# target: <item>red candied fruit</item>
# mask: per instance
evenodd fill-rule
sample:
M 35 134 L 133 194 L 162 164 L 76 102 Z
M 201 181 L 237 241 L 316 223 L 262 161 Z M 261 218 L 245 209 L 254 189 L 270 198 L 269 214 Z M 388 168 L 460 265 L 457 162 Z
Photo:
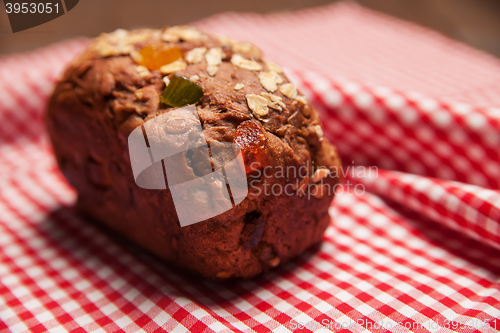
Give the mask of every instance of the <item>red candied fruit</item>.
M 266 144 L 265 132 L 260 122 L 249 120 L 242 123 L 237 127 L 233 141 L 233 143 L 237 144 L 241 150 L 245 164 L 245 169 L 247 174 L 257 170 L 261 170 L 266 167 L 267 163 Z

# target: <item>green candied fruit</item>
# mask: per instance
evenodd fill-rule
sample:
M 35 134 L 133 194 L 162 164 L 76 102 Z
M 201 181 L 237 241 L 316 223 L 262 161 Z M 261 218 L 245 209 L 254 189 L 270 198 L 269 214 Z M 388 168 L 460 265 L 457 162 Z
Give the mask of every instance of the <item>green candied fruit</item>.
M 174 74 L 169 83 L 160 97 L 160 101 L 164 104 L 173 107 L 179 107 L 184 106 L 190 104 L 194 104 L 200 101 L 204 94 L 202 89 L 199 85 L 184 77 L 178 74 Z

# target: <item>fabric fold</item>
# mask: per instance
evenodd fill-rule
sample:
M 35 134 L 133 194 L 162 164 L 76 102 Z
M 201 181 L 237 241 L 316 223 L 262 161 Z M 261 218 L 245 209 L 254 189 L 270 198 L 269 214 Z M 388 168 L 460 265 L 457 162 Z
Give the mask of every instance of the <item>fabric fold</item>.
M 348 180 L 355 184 L 363 184 L 365 189 L 370 192 L 391 200 L 436 222 L 496 248 L 500 250 L 500 191 L 488 189 L 468 184 L 443 180 L 394 171 L 383 170 L 371 171 L 366 172 L 363 167 L 359 167 L 348 173 Z

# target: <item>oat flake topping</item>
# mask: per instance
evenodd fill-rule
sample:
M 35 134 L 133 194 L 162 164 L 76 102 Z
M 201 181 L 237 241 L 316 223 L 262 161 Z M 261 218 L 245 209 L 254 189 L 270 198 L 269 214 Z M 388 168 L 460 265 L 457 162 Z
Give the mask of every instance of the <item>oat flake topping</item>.
M 168 74 L 180 71 L 186 69 L 187 65 L 182 59 L 179 59 L 169 64 L 165 65 L 160 68 L 160 72 L 163 74 Z
M 252 111 L 257 117 L 262 117 L 266 116 L 269 112 L 269 110 L 267 106 L 268 102 L 268 100 L 264 97 L 258 95 L 252 94 L 247 94 L 246 97 L 247 103 L 249 107 Z
M 283 73 L 283 71 L 281 67 L 275 63 L 266 61 L 266 66 L 269 70 L 281 74 L 279 73 Z
M 220 48 L 211 48 L 206 54 L 207 70 L 208 74 L 212 76 L 217 72 L 219 63 L 222 63 L 222 49 Z
M 206 36 L 200 31 L 192 27 L 186 26 L 175 26 L 165 30 L 162 35 L 162 40 L 169 42 L 177 42 L 182 39 L 183 40 L 190 42 L 198 41 L 206 38 Z
M 297 96 L 297 90 L 295 86 L 291 83 L 285 83 L 287 84 L 283 84 L 280 88 L 280 92 L 287 97 L 291 99 L 295 99 Z
M 238 54 L 234 54 L 231 59 L 231 63 L 232 63 L 236 66 L 245 69 L 255 71 L 259 71 L 263 68 L 260 64 L 253 60 L 248 60 L 244 58 L 240 55 Z
M 266 98 L 267 102 L 267 106 L 273 109 L 280 111 L 282 111 L 283 108 L 285 108 L 285 104 L 282 101 L 281 97 L 274 95 L 275 94 L 265 93 L 264 92 L 260 94 L 262 97 Z
M 137 66 L 136 69 L 139 74 L 141 77 L 145 77 L 150 74 L 149 70 L 146 67 L 142 66 Z
M 278 74 L 277 73 L 272 71 L 267 71 L 269 72 L 260 72 L 258 76 L 261 83 L 264 88 L 270 92 L 275 92 L 278 88 L 278 84 L 282 83 L 283 82 L 283 78 Z
M 203 57 L 207 50 L 205 47 L 199 47 L 193 49 L 186 54 L 186 61 L 191 64 L 193 64 L 200 63 L 203 59 Z

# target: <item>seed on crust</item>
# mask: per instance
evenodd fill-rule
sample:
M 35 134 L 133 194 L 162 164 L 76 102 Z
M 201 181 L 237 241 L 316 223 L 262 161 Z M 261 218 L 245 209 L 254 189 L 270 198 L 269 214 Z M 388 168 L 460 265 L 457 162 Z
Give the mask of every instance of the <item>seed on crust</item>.
M 141 63 L 143 59 L 142 55 L 137 51 L 132 51 L 130 54 L 131 58 L 137 63 Z
M 295 99 L 298 102 L 300 110 L 305 117 L 309 117 L 311 113 L 311 108 L 307 101 L 307 99 L 303 96 L 298 95 Z
M 194 64 L 199 63 L 203 60 L 203 56 L 204 56 L 207 50 L 205 47 L 199 47 L 193 49 L 186 54 L 186 61 L 191 64 Z
M 137 100 L 141 101 L 144 100 L 144 94 L 142 90 L 136 90 L 134 93 L 135 96 Z
M 330 170 L 325 168 L 321 168 L 316 170 L 311 178 L 311 182 L 314 183 L 315 183 L 321 180 L 330 174 Z
M 192 75 L 189 79 L 191 79 L 189 80 L 193 82 L 197 82 L 201 79 L 200 78 L 199 76 L 195 74 L 196 75 Z
M 142 66 L 137 66 L 136 69 L 138 73 L 141 77 L 145 77 L 150 74 L 149 70 L 146 67 Z
M 307 105 L 307 99 L 303 96 L 300 95 L 295 98 L 299 103 L 303 105 Z
M 213 48 L 209 49 L 205 56 L 207 63 L 207 65 L 219 65 L 222 61 L 222 49 L 217 47 L 218 48 Z
M 234 52 L 251 53 L 255 53 L 260 54 L 260 50 L 255 46 L 251 43 L 247 42 L 235 42 L 234 44 L 233 42 L 232 48 Z
M 187 64 L 181 59 L 179 59 L 169 64 L 165 65 L 160 68 L 160 72 L 163 74 L 168 74 L 184 70 L 185 68 L 186 70 Z
M 287 84 L 283 84 L 280 88 L 280 92 L 287 97 L 291 99 L 295 99 L 297 96 L 297 90 L 295 86 L 291 83 L 285 83 Z
M 278 74 L 277 73 L 272 71 L 267 71 L 269 72 L 260 72 L 258 76 L 261 83 L 264 88 L 270 92 L 275 92 L 277 89 L 279 84 L 283 82 L 283 78 Z
M 214 65 L 209 65 L 211 66 L 207 66 L 207 72 L 210 76 L 214 76 L 217 72 L 218 71 L 218 67 Z
M 245 85 L 241 83 L 237 83 L 234 87 L 234 89 L 238 91 L 239 90 L 243 89 Z
M 163 81 L 165 84 L 165 86 L 168 86 L 170 82 L 169 78 L 166 76 L 164 78 L 163 76 Z
M 231 59 L 231 63 L 238 67 L 249 70 L 255 71 L 259 71 L 263 68 L 262 67 L 259 63 L 253 60 L 249 60 L 244 58 L 240 55 L 238 54 L 234 54 Z
M 257 117 L 262 117 L 267 116 L 269 112 L 268 106 L 268 100 L 264 97 L 258 95 L 252 94 L 247 94 L 246 97 L 247 103 L 249 107 L 252 111 Z
M 298 114 L 298 111 L 295 111 L 287 120 L 289 123 L 291 120 L 292 119 Z
M 253 54 L 251 55 L 261 56 L 261 52 L 257 47 L 252 44 L 248 42 L 239 42 L 232 39 L 226 36 L 220 35 L 216 36 L 216 37 L 223 45 L 230 46 L 233 52 L 238 53 Z
M 320 138 L 322 138 L 324 133 L 323 132 L 323 131 L 320 125 L 315 125 L 314 128 L 315 126 L 315 130 Z

